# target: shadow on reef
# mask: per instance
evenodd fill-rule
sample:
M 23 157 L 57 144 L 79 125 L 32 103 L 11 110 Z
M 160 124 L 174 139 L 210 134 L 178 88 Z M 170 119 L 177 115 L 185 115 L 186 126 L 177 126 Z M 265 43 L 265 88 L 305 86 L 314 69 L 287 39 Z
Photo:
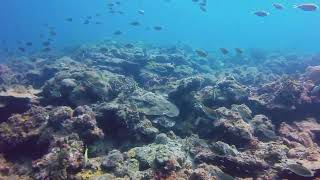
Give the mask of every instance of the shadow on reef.
M 122 43 L 108 41 L 98 44 L 78 47 L 56 54 L 39 53 L 28 57 L 17 57 L 0 67 L 0 179 L 68 179 L 72 180 L 111 179 L 125 180 L 132 179 L 145 179 L 164 180 L 177 179 L 198 180 L 221 179 L 313 179 L 320 176 L 320 115 L 318 110 L 320 102 L 320 56 L 316 54 L 302 55 L 277 52 L 266 52 L 259 50 L 248 50 L 241 54 L 215 58 L 210 55 L 206 58 L 200 56 L 190 47 L 182 44 L 170 47 L 160 47 L 151 45 Z

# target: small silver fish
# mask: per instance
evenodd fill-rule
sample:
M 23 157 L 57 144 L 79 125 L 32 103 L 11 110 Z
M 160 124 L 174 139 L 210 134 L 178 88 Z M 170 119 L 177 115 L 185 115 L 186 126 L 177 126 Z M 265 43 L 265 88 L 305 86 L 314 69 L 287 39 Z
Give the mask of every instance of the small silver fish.
M 298 8 L 304 11 L 315 11 L 319 8 L 318 5 L 311 3 L 304 3 L 306 4 L 294 5 L 294 8 Z
M 143 10 L 138 10 L 138 13 L 142 15 L 146 14 L 145 13 L 145 11 Z

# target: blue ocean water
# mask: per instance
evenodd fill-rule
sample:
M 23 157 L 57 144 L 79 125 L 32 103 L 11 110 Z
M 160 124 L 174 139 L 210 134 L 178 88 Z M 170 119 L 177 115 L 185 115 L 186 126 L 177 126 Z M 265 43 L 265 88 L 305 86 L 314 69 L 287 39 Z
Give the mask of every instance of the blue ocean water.
M 196 48 L 203 48 L 209 51 L 215 51 L 218 47 L 232 48 L 236 47 L 243 48 L 259 48 L 271 50 L 291 50 L 305 52 L 320 50 L 318 43 L 320 39 L 320 12 L 307 12 L 293 8 L 293 5 L 306 2 L 301 0 L 283 1 L 253 1 L 207 0 L 207 12 L 201 11 L 198 5 L 190 0 L 118 0 L 121 4 L 114 7 L 114 10 L 123 12 L 123 14 L 112 14 L 108 12 L 108 4 L 116 2 L 109 0 L 56 0 L 52 1 L 34 0 L 23 1 L 19 0 L 2 0 L 0 8 L 0 19 L 1 25 L 0 32 L 1 46 L 13 49 L 19 46 L 18 43 L 31 41 L 35 45 L 31 48 L 36 51 L 46 37 L 40 38 L 41 33 L 48 37 L 47 30 L 44 25 L 55 27 L 56 36 L 52 37 L 54 48 L 62 48 L 66 46 L 97 42 L 107 39 L 112 39 L 118 41 L 138 41 L 157 44 L 173 44 L 179 42 L 186 43 Z M 271 14 L 266 17 L 258 17 L 252 14 L 258 10 L 264 10 Z M 88 25 L 82 24 L 86 16 L 93 16 L 92 22 Z M 281 3 L 284 7 L 283 11 L 273 8 L 272 3 Z M 133 21 L 139 21 L 142 26 L 134 27 L 128 24 Z M 153 31 L 152 26 L 163 26 L 163 31 Z M 122 35 L 116 36 L 112 34 L 118 30 L 123 31 Z M 145 10 L 145 15 L 138 14 L 138 10 Z M 72 22 L 65 21 L 68 17 L 73 18 Z M 103 23 L 98 25 L 94 22 Z

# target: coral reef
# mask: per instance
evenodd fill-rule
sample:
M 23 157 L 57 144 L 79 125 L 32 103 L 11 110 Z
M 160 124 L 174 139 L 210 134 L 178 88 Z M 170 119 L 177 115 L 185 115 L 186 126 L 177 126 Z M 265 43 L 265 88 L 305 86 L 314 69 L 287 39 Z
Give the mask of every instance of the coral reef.
M 143 44 L 120 43 L 112 41 L 105 41 L 98 44 L 82 46 L 58 54 L 16 58 L 0 66 L 0 179 L 81 179 L 158 180 L 184 179 L 193 180 L 230 179 L 315 179 L 320 177 L 320 70 L 317 56 L 274 53 L 254 50 L 235 57 L 217 58 L 199 58 L 190 47 L 183 45 L 161 47 Z

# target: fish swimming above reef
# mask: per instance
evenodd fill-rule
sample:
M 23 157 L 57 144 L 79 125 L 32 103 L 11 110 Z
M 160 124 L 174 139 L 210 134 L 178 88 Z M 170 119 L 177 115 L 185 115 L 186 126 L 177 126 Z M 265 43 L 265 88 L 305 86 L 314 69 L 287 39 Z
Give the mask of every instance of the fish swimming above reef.
M 28 46 L 32 46 L 34 44 L 31 42 L 26 42 L 25 45 Z
M 221 53 L 225 55 L 228 54 L 229 54 L 229 53 L 228 49 L 224 48 L 220 48 Z
M 41 44 L 44 46 L 50 46 L 50 44 L 51 44 L 49 40 L 47 41 L 45 41 Z
M 304 11 L 317 11 L 315 10 L 319 9 L 318 5 L 311 3 L 304 3 L 306 4 L 294 5 L 294 8 L 296 8 L 300 9 Z
M 115 35 L 121 35 L 122 33 L 122 31 L 118 30 L 113 33 Z
M 72 22 L 73 20 L 73 19 L 69 17 L 69 18 L 64 19 L 68 22 Z
M 138 21 L 134 21 L 130 23 L 130 25 L 135 26 L 140 26 L 141 25 Z
M 253 13 L 255 15 L 259 17 L 265 17 L 270 15 L 270 13 L 265 11 L 257 11 Z
M 274 3 L 273 6 L 274 8 L 280 10 L 284 9 L 284 6 L 282 4 L 278 3 Z
M 205 51 L 201 49 L 196 49 L 195 51 L 198 56 L 203 57 L 207 57 L 208 55 L 209 54 Z
M 239 48 L 235 48 L 236 53 L 239 54 L 243 54 L 243 50 Z
M 159 31 L 163 30 L 163 27 L 161 26 L 154 26 L 154 30 Z
M 27 50 L 25 48 L 21 47 L 19 47 L 18 50 L 22 51 L 20 52 L 25 52 Z

